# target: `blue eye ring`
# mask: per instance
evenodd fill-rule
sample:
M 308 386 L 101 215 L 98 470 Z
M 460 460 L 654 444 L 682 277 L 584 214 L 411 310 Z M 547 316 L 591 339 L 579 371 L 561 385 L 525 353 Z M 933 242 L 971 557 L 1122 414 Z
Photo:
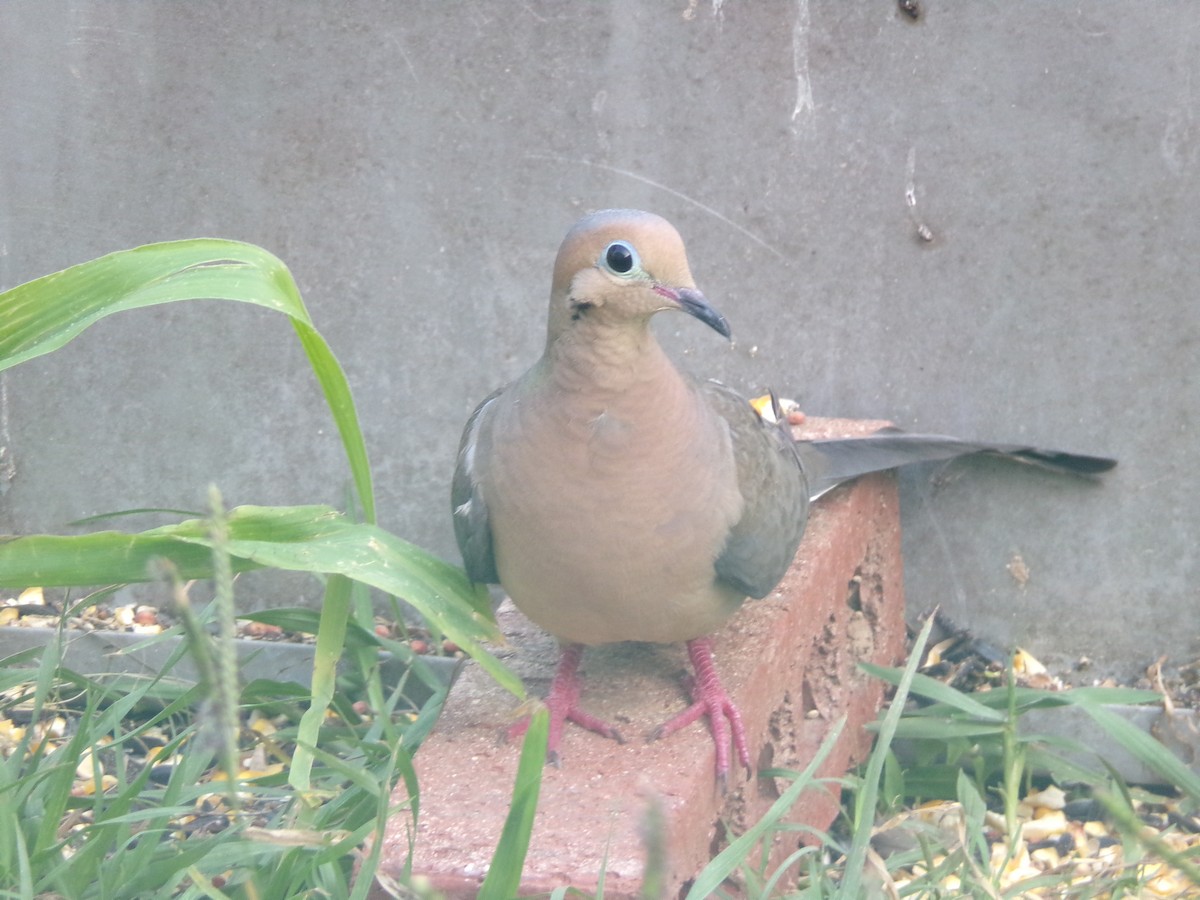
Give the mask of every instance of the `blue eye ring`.
M 623 240 L 615 240 L 608 244 L 601 254 L 598 263 L 599 267 L 612 274 L 624 278 L 634 277 L 639 274 L 641 270 L 639 255 L 631 244 Z

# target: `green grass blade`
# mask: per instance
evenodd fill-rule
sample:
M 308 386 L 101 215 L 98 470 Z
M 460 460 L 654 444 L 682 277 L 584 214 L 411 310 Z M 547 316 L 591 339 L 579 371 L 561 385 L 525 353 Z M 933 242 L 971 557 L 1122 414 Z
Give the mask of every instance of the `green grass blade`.
M 839 893 L 845 898 L 857 898 L 860 894 L 860 884 L 873 827 L 882 770 L 904 710 L 905 703 L 917 673 L 934 619 L 930 615 L 915 642 L 908 663 L 896 684 L 896 689 L 879 731 L 875 746 L 868 761 L 862 785 L 856 796 L 854 831 L 846 858 L 844 878 Z
M 1093 687 L 1073 688 L 1063 691 L 1051 691 L 1036 688 L 1016 687 L 1011 698 L 1008 691 L 991 690 L 972 694 L 972 698 L 990 709 L 1002 710 L 1007 717 L 1009 706 L 1015 702 L 1017 710 L 1022 713 L 1030 709 L 1047 708 L 1070 705 L 1077 701 L 1107 704 L 1136 705 L 1161 702 L 1161 695 L 1153 691 L 1130 688 L 1111 688 Z
M 10 825 L 6 830 L 10 832 L 15 844 L 14 851 L 16 858 L 16 866 L 18 874 L 17 884 L 21 898 L 34 896 L 32 867 L 23 833 L 15 816 L 6 813 L 5 820 Z
M 929 739 L 944 741 L 954 738 L 977 738 L 1000 734 L 1004 731 L 1004 725 L 938 717 L 920 717 L 908 715 L 899 722 L 894 736 L 903 739 Z M 882 727 L 880 723 L 871 723 L 868 730 L 878 730 Z
M 997 710 L 983 704 L 970 695 L 961 692 L 935 679 L 914 671 L 911 680 L 911 692 L 925 697 L 936 702 L 945 704 L 986 722 L 1000 723 L 1006 720 L 1006 712 Z M 907 670 L 883 667 L 868 663 L 859 663 L 860 668 L 870 674 L 894 685 L 898 685 L 907 674 Z
M 977 788 L 960 768 L 956 783 L 956 795 L 961 806 L 966 827 L 965 829 L 970 851 L 979 862 L 987 862 L 989 858 L 989 849 L 985 836 L 985 827 L 986 805 Z
M 1193 854 L 1182 853 L 1163 839 L 1152 829 L 1147 829 L 1127 802 L 1123 802 L 1115 795 L 1105 791 L 1097 791 L 1097 797 L 1106 808 L 1120 831 L 1128 838 L 1132 838 L 1148 848 L 1168 864 L 1176 869 L 1191 881 L 1194 887 L 1200 888 L 1200 860 Z M 1195 897 L 1199 892 L 1175 895 L 1182 897 Z
M 384 845 L 384 840 L 389 819 L 393 813 L 400 814 L 405 808 L 403 804 L 392 805 L 391 791 L 386 786 L 403 779 L 411 797 L 416 789 L 416 775 L 409 755 L 402 746 L 396 745 L 392 750 L 384 777 L 385 789 L 379 791 L 373 825 L 373 836 L 362 859 L 349 900 L 366 900 L 373 888 Z
M 502 833 L 486 877 L 477 896 L 482 900 L 510 900 L 517 895 L 536 811 L 546 754 L 549 726 L 549 715 L 544 706 L 533 713 L 524 739 L 513 791 L 512 802 L 503 827 Z
M 1067 704 L 1083 706 L 1090 704 L 1095 705 L 1133 705 L 1158 704 L 1162 702 L 1162 695 L 1152 690 L 1131 688 L 1079 687 L 1057 693 L 1053 695 Z
M 687 895 L 687 900 L 700 900 L 713 895 L 730 875 L 738 868 L 762 839 L 791 808 L 804 790 L 811 788 L 818 783 L 816 773 L 836 744 L 845 724 L 844 715 L 830 729 L 811 761 L 772 805 L 758 822 L 733 841 L 711 861 L 698 875 Z
M 1200 803 L 1200 776 L 1159 741 L 1115 712 L 1088 699 L 1076 703 L 1103 728 L 1108 735 L 1138 760 L 1166 779 L 1196 801 Z
M 343 576 L 333 576 L 328 581 L 321 611 L 321 623 L 318 631 L 314 659 L 311 705 L 304 713 L 299 724 L 297 744 L 289 774 L 289 782 L 298 792 L 310 791 L 310 779 L 313 760 L 312 748 L 319 744 L 319 732 L 335 690 L 336 668 L 344 642 L 349 613 L 351 581 Z
M 1047 773 L 1056 784 L 1096 784 L 1102 780 L 1103 774 L 1099 768 L 1093 768 L 1064 757 L 1063 752 L 1078 756 L 1096 752 L 1094 748 L 1052 735 L 1042 735 L 1022 733 L 1021 737 L 1026 746 L 1026 761 L 1031 771 Z

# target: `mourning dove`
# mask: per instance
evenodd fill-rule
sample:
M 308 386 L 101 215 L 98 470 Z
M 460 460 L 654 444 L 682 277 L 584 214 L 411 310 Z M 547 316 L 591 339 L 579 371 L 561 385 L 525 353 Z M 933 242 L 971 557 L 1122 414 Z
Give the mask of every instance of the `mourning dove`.
M 748 597 L 762 598 L 775 587 L 792 561 L 805 527 L 810 499 L 850 477 L 911 462 L 989 451 L 1072 471 L 1100 472 L 1112 462 L 1015 446 L 978 444 L 940 437 L 891 432 L 855 439 L 795 443 L 787 426 L 767 423 L 744 398 L 715 382 L 698 382 L 677 370 L 648 327 L 659 311 L 684 311 L 729 338 L 730 326 L 695 287 L 680 234 L 664 218 L 637 210 L 607 210 L 586 216 L 568 232 L 556 256 L 544 354 L 522 377 L 482 401 L 465 426 L 452 487 L 453 518 L 467 573 L 474 582 L 499 583 L 525 615 L 558 638 L 563 653 L 546 702 L 551 716 L 549 755 L 556 760 L 565 720 L 614 738 L 616 731 L 580 709 L 578 669 L 584 646 L 623 641 L 686 642 L 694 671 L 693 704 L 654 732 L 660 738 L 707 715 L 716 745 L 717 776 L 723 782 L 728 771 L 730 734 L 741 763 L 749 769 L 749 755 L 740 715 L 719 682 L 709 638 Z

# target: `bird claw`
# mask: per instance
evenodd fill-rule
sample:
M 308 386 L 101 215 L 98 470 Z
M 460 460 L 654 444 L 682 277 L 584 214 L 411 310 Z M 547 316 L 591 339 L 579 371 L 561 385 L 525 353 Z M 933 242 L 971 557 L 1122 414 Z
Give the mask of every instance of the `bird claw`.
M 668 736 L 695 722 L 707 715 L 716 751 L 716 778 L 721 792 L 725 790 L 730 766 L 729 747 L 731 737 L 740 762 L 747 771 L 751 770 L 749 750 L 744 726 L 740 712 L 721 684 L 712 660 L 711 643 L 706 637 L 687 642 L 689 654 L 696 673 L 695 678 L 689 680 L 688 688 L 694 702 L 689 707 L 656 728 L 647 739 L 652 741 Z
M 565 718 L 570 721 L 592 732 L 613 740 L 620 744 L 627 743 L 619 731 L 605 722 L 577 708 L 573 708 L 567 711 Z
M 584 647 L 578 643 L 563 646 L 559 663 L 549 692 L 544 702 L 550 717 L 547 745 L 547 763 L 559 767 L 561 763 L 559 747 L 566 722 L 570 721 L 587 730 L 620 743 L 626 743 L 619 731 L 602 720 L 583 711 L 578 704 L 580 689 L 578 670 Z M 516 739 L 525 733 L 529 725 L 529 718 L 525 717 L 508 728 L 507 735 L 510 740 Z
M 749 773 L 751 769 L 746 733 L 740 712 L 721 684 L 712 659 L 711 641 L 705 637 L 688 641 L 688 652 L 696 675 L 686 683 L 694 701 L 689 707 L 654 730 L 648 739 L 652 741 L 665 737 L 707 716 L 716 749 L 716 776 L 719 789 L 725 792 L 730 764 L 730 738 L 739 760 Z M 564 646 L 550 690 L 544 702 L 550 717 L 547 745 L 547 763 L 558 767 L 561 762 L 559 747 L 567 721 L 622 744 L 626 740 L 614 727 L 581 709 L 579 705 L 580 687 L 578 672 L 584 648 L 577 643 Z M 506 730 L 510 740 L 519 737 L 528 729 L 529 719 L 525 717 Z
M 740 712 L 721 688 L 718 695 L 710 695 L 698 700 L 682 712 L 655 728 L 648 737 L 648 741 L 654 741 L 668 736 L 692 724 L 704 716 L 708 717 L 716 752 L 716 777 L 723 793 L 730 765 L 729 746 L 731 736 L 740 763 L 750 772 L 751 766 L 744 726 Z
M 565 709 L 556 704 L 552 704 L 548 698 L 546 703 L 550 716 L 550 739 L 548 740 L 547 763 L 559 768 L 561 761 L 558 744 L 566 722 L 570 721 L 589 731 L 623 744 L 627 741 L 619 731 L 602 720 L 576 708 Z M 525 735 L 531 720 L 527 716 L 506 728 L 506 736 L 509 741 L 513 741 Z

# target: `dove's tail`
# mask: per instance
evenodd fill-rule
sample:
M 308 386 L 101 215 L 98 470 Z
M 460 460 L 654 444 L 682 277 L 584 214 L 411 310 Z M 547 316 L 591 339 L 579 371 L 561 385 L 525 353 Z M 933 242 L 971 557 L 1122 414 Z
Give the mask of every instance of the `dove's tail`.
M 1062 474 L 1091 477 L 1112 469 L 1118 462 L 1114 459 L 1038 448 L 1025 445 L 965 441 L 948 436 L 910 433 L 890 428 L 862 437 L 797 442 L 797 449 L 808 476 L 811 498 L 815 499 L 839 484 L 857 476 L 916 463 L 943 461 L 976 454 L 997 456 Z

